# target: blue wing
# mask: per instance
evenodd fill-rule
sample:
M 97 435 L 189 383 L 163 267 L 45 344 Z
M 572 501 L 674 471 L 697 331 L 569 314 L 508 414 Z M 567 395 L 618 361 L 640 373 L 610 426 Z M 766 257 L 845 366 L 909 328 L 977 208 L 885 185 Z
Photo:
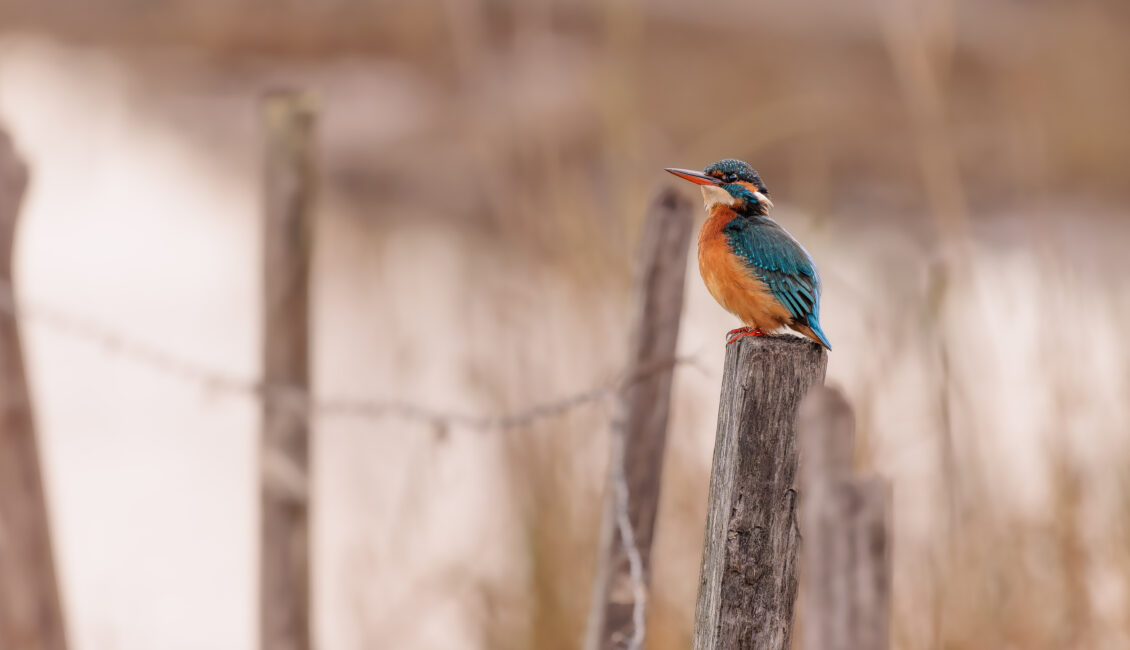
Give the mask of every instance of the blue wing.
M 773 221 L 764 217 L 737 217 L 728 223 L 724 229 L 730 246 L 734 253 L 746 261 L 752 270 L 763 280 L 774 295 L 789 312 L 796 321 L 811 328 L 827 348 L 831 348 L 819 324 L 819 304 L 821 285 L 814 263 L 802 246 L 788 233 Z

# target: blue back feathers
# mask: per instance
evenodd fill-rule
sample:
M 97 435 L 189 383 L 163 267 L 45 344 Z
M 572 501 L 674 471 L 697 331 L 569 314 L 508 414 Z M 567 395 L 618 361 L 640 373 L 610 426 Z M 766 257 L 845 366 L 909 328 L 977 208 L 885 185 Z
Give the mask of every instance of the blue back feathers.
M 819 324 L 819 301 L 821 289 L 820 280 L 812 260 L 805 250 L 790 234 L 769 218 L 758 215 L 739 215 L 730 221 L 723 229 L 732 251 L 746 262 L 750 269 L 762 279 L 777 299 L 789 312 L 794 320 L 811 328 L 824 344 L 830 349 L 830 345 Z

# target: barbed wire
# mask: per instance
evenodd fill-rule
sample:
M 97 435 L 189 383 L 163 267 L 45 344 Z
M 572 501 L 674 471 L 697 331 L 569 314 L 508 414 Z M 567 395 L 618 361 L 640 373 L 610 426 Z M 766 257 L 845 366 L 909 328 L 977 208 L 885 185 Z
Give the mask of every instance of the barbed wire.
M 275 385 L 225 372 L 191 360 L 158 346 L 143 342 L 103 324 L 43 304 L 17 301 L 10 282 L 0 279 L 0 310 L 18 319 L 40 324 L 68 337 L 102 349 L 163 375 L 197 385 L 206 392 L 239 395 L 268 402 L 277 407 L 315 417 L 335 417 L 371 420 L 398 419 L 427 423 L 439 429 L 458 428 L 477 431 L 498 431 L 526 427 L 541 421 L 562 416 L 586 405 L 609 399 L 622 389 L 682 365 L 701 368 L 695 356 L 677 356 L 655 362 L 627 376 L 556 399 L 538 403 L 523 410 L 497 415 L 478 415 L 454 412 L 390 398 L 351 398 L 314 396 L 299 388 Z
M 376 420 L 392 418 L 428 423 L 436 432 L 446 432 L 454 428 L 483 432 L 515 429 L 567 414 L 583 406 L 613 398 L 616 393 L 657 374 L 674 371 L 679 364 L 698 365 L 694 357 L 674 357 L 659 360 L 636 369 L 632 375 L 519 411 L 498 416 L 472 415 L 442 411 L 400 400 L 370 399 L 316 398 L 300 388 L 270 385 L 214 369 L 153 345 L 139 341 L 99 323 L 39 304 L 19 304 L 9 282 L 0 278 L 0 310 L 17 320 L 27 319 L 47 326 L 76 340 L 97 346 L 168 376 L 199 385 L 206 390 L 255 398 L 288 412 L 313 417 L 335 416 Z M 644 565 L 629 515 L 629 495 L 626 477 L 622 466 L 611 476 L 617 529 L 630 565 L 629 580 L 634 598 L 632 635 L 628 643 L 629 650 L 642 648 L 647 590 Z M 277 449 L 268 447 L 263 456 L 263 479 L 265 488 L 300 502 L 309 499 L 309 481 L 303 468 Z M 613 419 L 614 435 L 623 436 L 622 414 Z

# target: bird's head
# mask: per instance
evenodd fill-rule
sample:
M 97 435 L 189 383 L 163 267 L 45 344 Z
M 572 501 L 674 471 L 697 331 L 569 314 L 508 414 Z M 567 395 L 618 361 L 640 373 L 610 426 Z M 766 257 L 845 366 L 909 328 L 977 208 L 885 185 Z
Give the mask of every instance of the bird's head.
M 707 211 L 719 204 L 728 206 L 737 212 L 745 214 L 766 214 L 773 205 L 769 198 L 767 188 L 755 170 L 745 162 L 734 159 L 724 159 L 708 166 L 701 172 L 685 169 L 667 168 L 666 171 L 696 184 L 700 185 Z

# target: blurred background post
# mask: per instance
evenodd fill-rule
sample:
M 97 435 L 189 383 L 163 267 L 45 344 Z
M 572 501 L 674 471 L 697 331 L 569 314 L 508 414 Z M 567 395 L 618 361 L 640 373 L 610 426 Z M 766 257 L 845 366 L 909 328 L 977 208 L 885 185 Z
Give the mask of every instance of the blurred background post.
M 13 290 L 12 257 L 21 208 L 28 182 L 28 171 L 7 132 L 0 126 L 0 647 L 15 650 L 66 650 L 66 635 L 55 570 L 48 513 L 46 508 L 32 400 L 28 384 L 22 350 L 17 306 Z
M 315 201 L 315 110 L 311 96 L 297 91 L 273 91 L 262 99 L 263 135 L 265 141 L 263 271 L 264 322 L 263 353 L 263 430 L 260 462 L 261 490 L 260 647 L 273 650 L 305 650 L 310 647 L 310 454 L 309 411 L 310 269 L 312 261 Z
M 890 487 L 884 479 L 874 476 L 856 476 L 851 464 L 854 453 L 854 423 L 850 406 L 837 390 L 820 386 L 812 390 L 801 404 L 798 419 L 798 439 L 800 450 L 799 484 L 799 519 L 803 540 L 801 558 L 801 591 L 805 597 L 801 604 L 799 632 L 800 647 L 809 650 L 885 650 L 889 647 L 890 575 Z
M 628 343 L 630 355 L 611 428 L 612 441 L 597 562 L 592 609 L 589 616 L 585 647 L 591 650 L 645 647 L 648 577 L 665 453 L 672 383 L 677 361 L 677 340 L 682 313 L 687 254 L 693 221 L 690 202 L 669 188 L 657 194 L 648 207 L 640 240 L 634 283 L 634 310 Z

